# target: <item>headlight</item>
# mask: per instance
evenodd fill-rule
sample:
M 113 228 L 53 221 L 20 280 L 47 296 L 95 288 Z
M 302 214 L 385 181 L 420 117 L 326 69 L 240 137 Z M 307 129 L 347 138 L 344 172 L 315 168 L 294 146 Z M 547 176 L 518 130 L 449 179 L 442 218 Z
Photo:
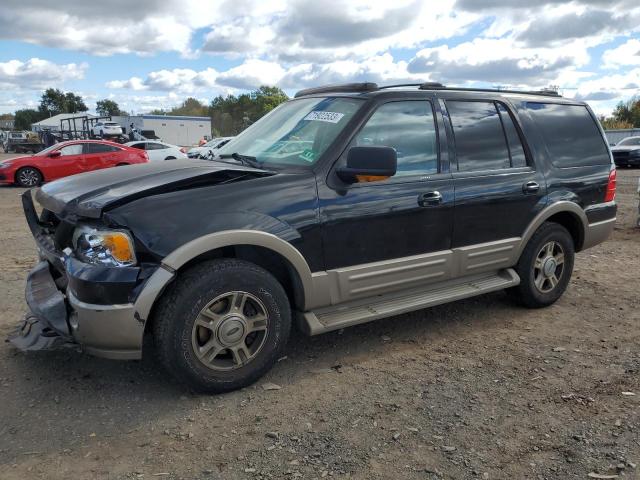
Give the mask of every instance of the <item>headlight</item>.
M 102 231 L 84 227 L 77 230 L 74 234 L 73 243 L 75 247 L 75 251 L 79 258 L 89 263 L 107 266 L 130 266 L 136 264 L 136 259 L 133 241 L 130 235 L 123 231 L 111 230 L 113 231 Z

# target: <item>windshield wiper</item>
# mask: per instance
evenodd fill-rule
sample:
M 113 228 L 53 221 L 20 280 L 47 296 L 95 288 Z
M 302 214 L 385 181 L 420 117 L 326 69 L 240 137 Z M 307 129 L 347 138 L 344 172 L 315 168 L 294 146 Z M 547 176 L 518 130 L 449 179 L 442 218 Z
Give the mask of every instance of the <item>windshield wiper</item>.
M 222 154 L 218 155 L 218 159 L 226 159 L 230 158 L 239 162 L 243 165 L 248 166 L 254 168 L 261 168 L 260 164 L 254 156 L 245 155 L 236 152 L 229 154 Z

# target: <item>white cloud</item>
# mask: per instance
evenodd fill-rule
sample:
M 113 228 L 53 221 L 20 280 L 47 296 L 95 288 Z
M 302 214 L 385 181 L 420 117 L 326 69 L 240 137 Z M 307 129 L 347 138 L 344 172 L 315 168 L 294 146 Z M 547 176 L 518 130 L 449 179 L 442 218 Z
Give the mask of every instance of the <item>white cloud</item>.
M 169 91 L 181 93 L 191 93 L 199 91 L 215 89 L 218 72 L 211 67 L 199 72 L 191 69 L 183 69 L 163 70 L 150 72 L 145 79 L 135 76 L 125 80 L 113 80 L 106 83 L 107 87 L 113 89 L 127 89 L 137 91 L 145 90 L 162 91 Z
M 640 39 L 632 38 L 623 44 L 613 49 L 610 49 L 604 52 L 605 68 L 615 68 L 623 66 L 640 66 Z
M 39 89 L 58 86 L 68 80 L 75 80 L 82 79 L 88 66 L 86 63 L 78 64 L 74 63 L 64 64 L 58 64 L 37 58 L 32 58 L 26 61 L 14 60 L 10 60 L 6 62 L 0 62 L 0 86 L 7 88 L 12 88 L 22 90 Z

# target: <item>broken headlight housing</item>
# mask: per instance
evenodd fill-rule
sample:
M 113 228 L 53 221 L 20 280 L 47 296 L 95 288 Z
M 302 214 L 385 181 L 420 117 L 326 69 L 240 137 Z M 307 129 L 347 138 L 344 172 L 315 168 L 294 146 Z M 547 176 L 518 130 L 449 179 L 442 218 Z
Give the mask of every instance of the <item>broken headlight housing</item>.
M 73 237 L 73 243 L 77 257 L 85 262 L 105 266 L 113 266 L 118 267 L 131 266 L 136 264 L 136 259 L 133 239 L 130 234 L 125 231 L 119 230 L 100 230 L 84 227 L 76 230 Z

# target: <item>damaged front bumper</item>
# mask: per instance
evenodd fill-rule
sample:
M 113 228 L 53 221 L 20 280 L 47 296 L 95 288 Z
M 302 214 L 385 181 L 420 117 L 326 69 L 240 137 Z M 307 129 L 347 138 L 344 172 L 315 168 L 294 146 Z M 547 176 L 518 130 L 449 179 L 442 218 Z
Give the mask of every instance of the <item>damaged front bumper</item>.
M 30 312 L 8 339 L 13 345 L 22 350 L 39 350 L 55 348 L 64 345 L 78 345 L 86 352 L 101 357 L 117 359 L 141 359 L 144 326 L 155 300 L 174 276 L 173 272 L 161 267 L 147 267 L 145 271 L 137 267 L 107 267 L 83 263 L 72 256 L 57 251 L 54 241 L 39 222 L 30 195 L 22 197 L 27 221 L 36 241 L 41 260 L 28 275 L 25 296 Z
M 16 347 L 25 351 L 43 350 L 76 344 L 88 353 L 98 356 L 117 359 L 137 359 L 141 357 L 141 343 L 144 330 L 144 321 L 136 318 L 134 303 L 103 305 L 80 301 L 68 287 L 64 293 L 59 287 L 51 272 L 51 265 L 46 261 L 40 261 L 28 276 L 25 295 L 30 312 L 8 339 Z

